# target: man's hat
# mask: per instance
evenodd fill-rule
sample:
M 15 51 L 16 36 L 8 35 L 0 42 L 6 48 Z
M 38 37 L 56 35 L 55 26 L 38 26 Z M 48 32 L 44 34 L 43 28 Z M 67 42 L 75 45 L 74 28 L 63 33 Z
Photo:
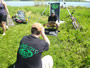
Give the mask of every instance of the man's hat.
M 55 14 L 55 12 L 56 11 L 52 10 L 52 14 Z
M 42 31 L 43 27 L 40 23 L 34 23 L 32 26 L 33 29 L 34 27 L 37 28 L 38 31 Z

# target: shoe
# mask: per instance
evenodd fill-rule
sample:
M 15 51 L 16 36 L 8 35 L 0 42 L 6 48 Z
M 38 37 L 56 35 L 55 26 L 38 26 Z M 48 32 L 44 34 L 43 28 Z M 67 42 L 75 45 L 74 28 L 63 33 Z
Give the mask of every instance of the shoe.
M 59 29 L 58 32 L 60 32 Z
M 4 31 L 3 36 L 5 36 L 5 32 Z
M 56 30 L 56 32 L 60 32 L 60 30 Z
M 8 30 L 8 26 L 6 26 L 7 31 Z

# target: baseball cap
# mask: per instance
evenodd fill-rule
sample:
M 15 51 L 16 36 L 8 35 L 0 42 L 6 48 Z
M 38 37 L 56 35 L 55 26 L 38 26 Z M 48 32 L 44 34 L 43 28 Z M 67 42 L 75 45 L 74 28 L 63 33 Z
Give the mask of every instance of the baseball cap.
M 34 23 L 33 25 L 32 23 L 32 28 L 35 28 L 33 27 L 37 28 L 38 31 L 42 31 L 43 26 L 39 23 Z
M 56 13 L 54 12 L 56 11 L 52 10 L 52 14 Z

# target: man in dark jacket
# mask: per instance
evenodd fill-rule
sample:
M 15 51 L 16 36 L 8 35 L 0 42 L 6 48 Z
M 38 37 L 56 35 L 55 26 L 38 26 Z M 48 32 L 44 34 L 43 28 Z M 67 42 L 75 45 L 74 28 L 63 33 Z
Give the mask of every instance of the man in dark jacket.
M 56 16 L 54 11 L 52 11 L 51 16 L 48 17 L 48 22 L 49 26 L 50 24 L 54 26 L 55 24 L 57 31 L 58 29 L 58 25 L 59 27 L 58 20 L 57 14 Z
M 28 36 L 24 36 L 21 41 L 20 44 L 17 54 L 17 60 L 14 67 L 17 68 L 52 68 L 53 66 L 53 61 L 52 57 L 48 55 L 42 58 L 43 57 L 41 57 L 43 52 L 49 49 L 50 42 L 46 35 L 45 36 L 44 27 L 39 23 L 35 23 L 32 25 L 31 32 L 32 34 Z M 42 36 L 44 40 L 41 40 L 39 39 L 40 35 Z

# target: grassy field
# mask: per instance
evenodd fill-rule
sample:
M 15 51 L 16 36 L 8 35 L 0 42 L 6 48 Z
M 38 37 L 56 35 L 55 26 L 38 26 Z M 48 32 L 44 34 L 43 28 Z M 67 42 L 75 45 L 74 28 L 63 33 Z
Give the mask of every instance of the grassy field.
M 75 16 L 80 24 L 81 27 L 83 27 L 79 30 L 75 30 L 72 25 L 71 19 L 70 18 L 66 18 L 67 15 L 69 15 L 66 9 L 61 9 L 60 14 L 60 19 L 65 21 L 65 23 L 60 25 L 59 30 L 61 31 L 59 32 L 57 37 L 55 36 L 48 36 L 49 39 L 51 43 L 49 51 L 44 52 L 43 55 L 44 57 L 44 55 L 48 55 L 48 54 L 52 56 L 54 61 L 54 67 L 52 68 L 88 68 L 90 67 L 89 63 L 90 61 L 89 54 L 90 50 L 88 49 L 90 49 L 89 44 L 90 46 L 90 8 L 80 7 L 74 7 L 76 8 L 69 7 L 69 9 L 72 13 L 73 10 L 75 10 L 75 13 L 72 15 Z M 7 68 L 13 64 L 14 64 L 16 60 L 17 52 L 19 45 L 19 43 L 23 36 L 31 34 L 30 33 L 31 25 L 36 22 L 37 22 L 38 19 L 45 8 L 43 5 L 43 7 L 37 6 L 39 7 L 12 7 L 8 6 L 9 11 L 11 16 L 13 16 L 18 10 L 22 10 L 25 11 L 27 16 L 30 16 L 30 22 L 27 24 L 17 24 L 13 27 L 10 27 L 9 30 L 6 31 L 6 35 L 4 36 L 2 36 L 2 28 L 0 28 L 0 68 Z M 49 8 L 48 8 L 38 22 L 39 22 L 42 24 L 48 23 L 47 22 L 49 14 Z

